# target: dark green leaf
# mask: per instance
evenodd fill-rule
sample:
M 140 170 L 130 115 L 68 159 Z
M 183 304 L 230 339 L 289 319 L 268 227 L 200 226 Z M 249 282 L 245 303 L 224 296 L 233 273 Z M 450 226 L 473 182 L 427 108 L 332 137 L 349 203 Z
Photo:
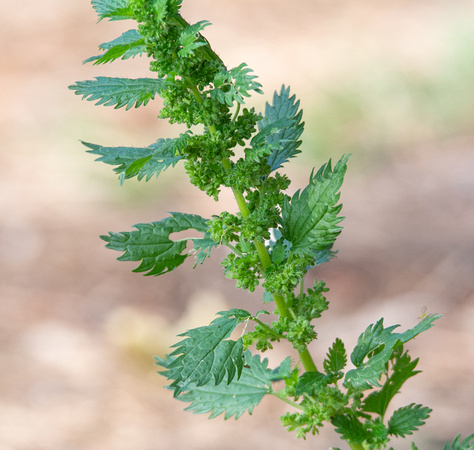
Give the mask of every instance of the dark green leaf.
M 345 156 L 338 161 L 333 172 L 330 161 L 321 167 L 315 175 L 311 175 L 309 184 L 302 192 L 298 190 L 289 202 L 287 199 L 282 209 L 282 233 L 284 238 L 291 242 L 291 251 L 296 254 L 305 254 L 312 255 L 316 252 L 330 248 L 343 228 L 337 225 L 344 218 L 337 216 L 343 205 L 337 205 L 340 196 L 338 192 L 342 184 L 349 156 Z
M 158 79 L 143 78 L 135 79 L 108 77 L 96 77 L 96 80 L 79 81 L 74 85 L 69 86 L 69 89 L 74 90 L 77 95 L 82 95 L 84 100 L 93 101 L 97 101 L 96 105 L 112 106 L 116 109 L 126 106 L 126 111 L 134 106 L 137 108 L 142 105 L 146 105 L 150 100 L 154 99 L 156 94 L 161 92 L 165 85 L 165 81 Z
M 100 236 L 107 243 L 106 247 L 110 249 L 125 252 L 117 259 L 121 261 L 140 261 L 142 262 L 133 272 L 148 272 L 144 275 L 160 275 L 168 272 L 181 265 L 190 253 L 183 253 L 189 240 L 196 239 L 191 237 L 174 241 L 169 238 L 171 233 L 192 229 L 202 233 L 207 233 L 207 220 L 197 215 L 178 213 L 170 213 L 173 215 L 160 221 L 147 224 L 138 224 L 134 226 L 138 231 L 115 233 L 111 233 L 107 236 Z
M 356 368 L 347 372 L 345 378 L 345 384 L 350 385 L 354 388 L 363 390 L 371 388 L 373 386 L 380 386 L 379 380 L 382 375 L 387 369 L 387 363 L 392 358 L 394 350 L 396 347 L 412 339 L 422 332 L 432 327 L 432 322 L 442 316 L 435 314 L 431 314 L 422 319 L 416 326 L 402 333 L 392 333 L 399 325 L 383 328 L 383 319 L 379 320 L 375 325 L 370 325 L 359 338 L 358 343 L 351 355 L 351 359 Z M 363 362 L 366 357 L 367 361 Z
M 350 415 L 335 415 L 331 421 L 332 424 L 336 427 L 335 430 L 339 435 L 340 433 L 342 439 L 354 444 L 360 444 L 365 441 L 369 434 L 364 428 L 363 424 L 359 421 L 357 417 Z
M 324 387 L 328 385 L 329 379 L 327 376 L 320 372 L 307 372 L 301 375 L 296 386 L 295 392 L 295 396 L 300 396 L 306 393 L 311 396 L 315 394 L 315 392 Z
M 413 362 L 406 351 L 405 353 L 397 356 L 392 366 L 392 373 L 379 391 L 375 391 L 369 394 L 365 399 L 363 405 L 363 410 L 367 412 L 373 412 L 379 414 L 383 420 L 388 406 L 391 400 L 400 390 L 400 389 L 406 380 L 420 372 L 421 371 L 415 370 L 418 360 L 417 358 Z M 403 346 L 401 350 L 403 351 Z
M 417 430 L 419 426 L 422 426 L 425 422 L 432 410 L 430 408 L 412 403 L 410 405 L 397 409 L 389 420 L 388 423 L 388 433 L 392 435 L 403 437 L 413 434 L 413 432 Z
M 343 343 L 341 339 L 337 338 L 336 339 L 332 346 L 329 350 L 327 354 L 327 358 L 323 362 L 324 369 L 327 374 L 336 373 L 344 369 L 347 362 L 347 358 L 345 348 Z
M 267 359 L 260 361 L 260 355 L 251 356 L 250 352 L 247 350 L 244 355 L 245 359 L 245 365 L 242 370 L 241 377 L 237 380 L 233 380 L 229 385 L 223 384 L 215 385 L 211 383 L 201 386 L 194 384 L 190 384 L 187 391 L 178 397 L 180 400 L 192 403 L 185 409 L 200 414 L 211 413 L 209 418 L 213 418 L 218 416 L 223 413 L 226 420 L 234 415 L 237 420 L 247 409 L 250 415 L 254 408 L 266 394 L 270 393 L 271 379 L 272 371 L 267 368 Z
M 229 385 L 234 378 L 239 379 L 243 366 L 243 346 L 241 337 L 236 341 L 227 339 L 238 323 L 252 316 L 248 312 L 243 310 L 234 309 L 226 312 L 219 312 L 220 316 L 208 325 L 189 330 L 181 335 L 187 337 L 174 345 L 175 349 L 170 355 L 171 361 L 162 365 L 167 369 L 163 374 L 173 381 L 169 387 L 174 389 L 174 396 L 178 396 L 182 393 L 195 387 L 205 386 L 213 380 L 213 384 L 217 385 L 226 380 Z

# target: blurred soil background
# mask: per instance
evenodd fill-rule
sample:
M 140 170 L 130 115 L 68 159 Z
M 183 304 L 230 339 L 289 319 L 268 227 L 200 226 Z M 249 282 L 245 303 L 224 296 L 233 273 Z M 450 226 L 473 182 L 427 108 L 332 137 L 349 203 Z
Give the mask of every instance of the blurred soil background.
M 346 448 L 328 426 L 318 436 L 301 442 L 280 427 L 278 416 L 286 411 L 286 406 L 266 397 L 251 417 L 212 420 L 183 411 L 185 404 L 174 400 L 155 370 L 152 354 L 163 355 L 180 331 L 209 322 L 216 311 L 236 306 L 255 311 L 263 307 L 258 295 L 241 294 L 221 273 L 219 254 L 193 271 L 190 264 L 158 279 L 129 272 L 135 265 L 115 262 L 117 254 L 105 249 L 99 235 L 110 231 L 126 231 L 135 223 L 161 220 L 169 209 L 209 216 L 222 208 L 188 185 L 181 165 L 147 184 L 129 181 L 121 188 L 110 167 L 94 163 L 78 140 L 108 145 L 149 145 L 160 137 L 173 137 L 183 130 L 156 120 L 160 100 L 133 111 L 113 110 L 80 100 L 66 86 L 98 75 L 147 77 L 147 60 L 131 60 L 101 67 L 81 66 L 81 61 L 98 53 L 97 45 L 112 40 L 130 27 L 128 23 L 97 22 L 88 0 L 54 0 L 10 2 L 1 0 L 0 142 L 0 450 L 144 449 L 325 449 L 332 445 Z M 458 433 L 474 433 L 474 235 L 474 2 L 466 0 L 335 0 L 237 0 L 187 0 L 182 13 L 192 22 L 208 18 L 214 25 L 204 33 L 230 68 L 244 61 L 258 74 L 266 95 L 251 101 L 259 109 L 284 82 L 301 99 L 306 125 L 301 157 L 285 170 L 294 179 L 291 192 L 306 185 L 311 168 L 351 151 L 350 167 L 342 191 L 344 230 L 337 243 L 338 257 L 310 274 L 328 281 L 330 309 L 316 326 L 320 338 L 311 348 L 319 362 L 337 335 L 351 348 L 366 326 L 384 316 L 386 325 L 401 323 L 401 330 L 413 326 L 423 312 L 444 314 L 435 327 L 408 345 L 423 372 L 409 381 L 394 401 L 394 409 L 414 401 L 434 408 L 431 418 L 414 437 L 420 449 L 439 449 Z M 270 365 L 277 365 L 286 354 L 284 348 L 269 355 Z M 222 207 L 236 210 L 233 198 L 224 191 Z M 395 449 L 409 449 L 410 437 L 393 443 Z

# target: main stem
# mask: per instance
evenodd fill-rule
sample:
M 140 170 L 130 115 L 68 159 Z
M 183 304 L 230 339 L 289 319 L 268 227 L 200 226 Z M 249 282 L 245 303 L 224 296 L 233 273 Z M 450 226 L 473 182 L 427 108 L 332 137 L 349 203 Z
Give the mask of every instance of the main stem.
M 261 242 L 257 240 L 254 240 L 254 244 L 265 272 L 270 267 L 271 263 L 271 258 L 265 245 Z M 278 311 L 281 316 L 293 320 L 295 319 L 294 315 L 288 307 L 284 298 L 281 294 L 274 293 L 273 296 Z M 298 352 L 304 368 L 308 372 L 318 372 L 317 368 L 308 349 L 306 347 L 304 351 Z M 238 206 L 243 218 L 250 216 L 250 211 L 242 193 L 233 187 L 232 190 Z M 221 162 L 226 170 L 231 170 L 231 164 L 228 158 L 224 158 Z
M 265 271 L 271 266 L 271 258 L 265 245 L 261 242 L 254 240 L 255 247 L 264 270 Z M 279 294 L 275 293 L 273 297 L 279 313 L 282 317 L 294 320 L 295 318 L 290 309 L 289 309 L 283 296 Z M 307 347 L 305 345 L 305 350 L 298 352 L 299 356 L 304 368 L 308 372 L 318 372 L 317 368 Z M 250 215 L 250 211 L 242 193 L 238 189 L 232 188 L 233 193 L 242 216 L 245 218 Z M 203 100 L 201 94 L 194 83 L 190 83 L 191 90 L 196 99 L 200 104 Z M 231 170 L 231 163 L 228 158 L 224 158 L 222 161 L 223 166 L 227 171 Z M 211 134 L 217 133 L 214 125 L 209 125 L 208 129 Z

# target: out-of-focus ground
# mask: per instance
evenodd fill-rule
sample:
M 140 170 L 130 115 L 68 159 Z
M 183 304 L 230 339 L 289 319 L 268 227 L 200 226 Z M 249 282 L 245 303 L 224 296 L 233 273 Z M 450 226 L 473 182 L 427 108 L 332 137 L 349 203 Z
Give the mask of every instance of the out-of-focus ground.
M 265 399 L 252 415 L 236 420 L 212 419 L 182 411 L 185 405 L 172 399 L 153 367 L 152 354 L 163 355 L 178 333 L 211 320 L 215 311 L 229 307 L 262 308 L 257 296 L 241 294 L 221 273 L 218 253 L 203 266 L 191 271 L 191 264 L 156 279 L 130 273 L 134 266 L 114 261 L 117 255 L 105 249 L 98 236 L 106 231 L 126 231 L 135 223 L 162 219 L 168 210 L 198 213 L 208 218 L 218 207 L 188 185 L 180 167 L 147 184 L 130 181 L 121 188 L 109 167 L 94 164 L 78 139 L 109 145 L 148 145 L 159 137 L 174 137 L 180 131 L 154 119 L 160 103 L 129 112 L 94 106 L 67 91 L 68 84 L 99 75 L 146 76 L 146 63 L 135 60 L 101 67 L 81 66 L 81 61 L 97 53 L 97 46 L 118 36 L 129 24 L 97 22 L 87 0 L 0 2 L 0 36 L 2 47 L 0 78 L 0 450 L 94 449 L 322 449 L 343 444 L 327 426 L 318 437 L 300 441 L 280 427 L 278 418 L 287 408 L 276 400 Z M 433 407 L 432 416 L 414 437 L 420 449 L 439 449 L 459 432 L 474 433 L 474 235 L 474 3 L 467 0 L 374 1 L 185 0 L 184 13 L 190 21 L 209 19 L 214 25 L 205 34 L 231 68 L 244 60 L 260 76 L 266 95 L 254 102 L 259 108 L 283 82 L 302 99 L 306 124 L 301 162 L 292 162 L 287 172 L 294 178 L 293 191 L 305 185 L 311 168 L 347 152 L 353 152 L 343 191 L 344 230 L 337 244 L 339 257 L 311 274 L 328 281 L 331 308 L 317 326 L 320 339 L 311 349 L 319 361 L 337 335 L 345 340 L 349 349 L 367 325 L 385 316 L 385 323 L 412 327 L 423 312 L 444 314 L 432 329 L 408 345 L 423 373 L 410 380 L 393 402 L 395 408 L 415 401 Z M 268 356 L 274 366 L 285 356 L 283 349 Z M 223 193 L 225 208 L 236 209 L 231 196 Z M 393 445 L 395 449 L 409 449 L 410 437 Z

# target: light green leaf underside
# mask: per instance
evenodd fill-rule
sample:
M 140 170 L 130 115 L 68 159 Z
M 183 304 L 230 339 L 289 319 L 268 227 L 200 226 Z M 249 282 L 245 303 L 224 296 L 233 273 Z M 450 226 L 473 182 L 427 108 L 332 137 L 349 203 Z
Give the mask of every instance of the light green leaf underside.
M 116 109 L 125 106 L 127 110 L 133 107 L 137 108 L 142 105 L 146 105 L 150 100 L 154 99 L 156 94 L 159 94 L 165 85 L 165 81 L 158 79 L 143 78 L 135 79 L 108 77 L 96 77 L 95 80 L 79 81 L 74 85 L 69 86 L 69 89 L 75 91 L 76 95 L 82 95 L 84 100 L 93 101 L 97 101 L 96 105 L 112 106 Z
M 299 103 L 294 95 L 290 97 L 290 88 L 282 86 L 280 93 L 274 92 L 272 105 L 266 103 L 265 110 L 265 116 L 258 122 L 259 134 L 268 134 L 265 138 L 265 143 L 271 150 L 267 160 L 271 170 L 272 171 L 276 170 L 291 158 L 295 157 L 300 152 L 299 147 L 302 142 L 298 140 L 302 133 L 304 126 L 304 122 L 301 122 L 302 112 L 299 108 Z M 273 126 L 274 131 L 270 133 L 267 131 Z M 277 126 L 280 122 L 283 126 Z
M 94 9 L 99 17 L 99 21 L 107 17 L 110 21 L 119 20 L 133 19 L 134 17 L 133 10 L 129 4 L 127 0 L 92 0 L 91 4 Z
M 123 253 L 117 260 L 122 261 L 141 261 L 140 265 L 132 271 L 137 272 L 148 272 L 144 274 L 157 276 L 171 271 L 183 263 L 191 252 L 185 252 L 188 241 L 194 242 L 195 250 L 203 247 L 201 240 L 205 240 L 208 253 L 204 256 L 208 256 L 212 247 L 217 246 L 217 242 L 212 245 L 210 237 L 207 233 L 207 224 L 208 220 L 196 215 L 172 212 L 171 216 L 160 221 L 146 224 L 135 224 L 136 231 L 116 233 L 112 232 L 100 237 L 107 242 L 106 247 Z M 170 239 L 169 234 L 192 229 L 204 234 L 203 238 L 190 237 L 174 241 Z M 200 262 L 205 258 L 203 256 Z
M 262 362 L 259 355 L 252 356 L 248 350 L 244 353 L 245 361 L 245 365 L 238 380 L 233 380 L 229 385 L 223 384 L 215 385 L 211 383 L 200 387 L 193 384 L 189 385 L 189 390 L 178 397 L 182 401 L 191 403 L 185 409 L 193 412 L 197 414 L 205 414 L 210 413 L 209 418 L 214 418 L 223 413 L 225 421 L 234 415 L 236 420 L 247 410 L 251 415 L 254 407 L 258 405 L 263 397 L 271 391 L 271 386 L 273 371 L 267 368 L 268 361 L 265 358 Z
M 186 145 L 191 132 L 188 131 L 177 138 L 173 139 L 160 139 L 155 143 L 146 148 L 128 147 L 107 147 L 95 144 L 83 142 L 84 145 L 90 149 L 88 152 L 100 156 L 96 160 L 115 167 L 114 172 L 119 174 L 121 182 L 136 176 L 139 181 L 144 178 L 148 181 L 154 176 L 158 177 L 162 171 L 166 170 L 170 166 L 175 166 L 178 161 L 185 157 L 180 154 Z
M 94 65 L 111 62 L 119 58 L 125 60 L 139 55 L 141 56 L 146 50 L 145 39 L 139 34 L 137 30 L 128 30 L 119 37 L 109 42 L 101 44 L 99 48 L 105 52 L 104 54 L 91 57 L 84 61 L 83 63 L 94 62 Z

